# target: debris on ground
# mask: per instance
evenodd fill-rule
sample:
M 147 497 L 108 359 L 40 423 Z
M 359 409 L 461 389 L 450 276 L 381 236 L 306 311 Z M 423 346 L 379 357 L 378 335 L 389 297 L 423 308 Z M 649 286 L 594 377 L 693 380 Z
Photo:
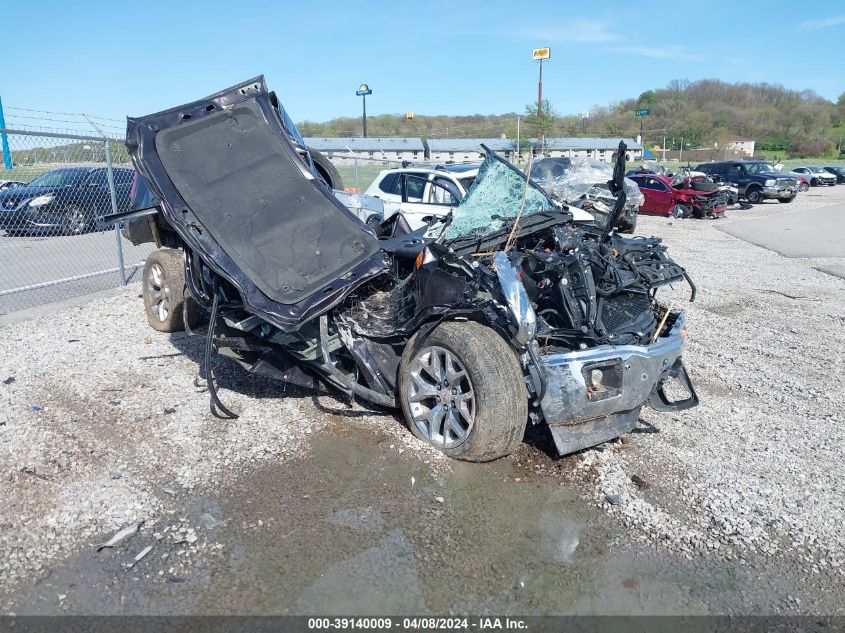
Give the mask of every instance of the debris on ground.
M 138 532 L 144 522 L 142 521 L 126 527 L 115 534 L 107 541 L 96 546 L 98 552 L 105 548 L 109 548 L 113 547 L 128 537 Z
M 152 551 L 154 545 L 149 545 L 141 550 L 134 558 L 132 562 L 129 565 L 130 568 L 135 566 L 139 561 Z

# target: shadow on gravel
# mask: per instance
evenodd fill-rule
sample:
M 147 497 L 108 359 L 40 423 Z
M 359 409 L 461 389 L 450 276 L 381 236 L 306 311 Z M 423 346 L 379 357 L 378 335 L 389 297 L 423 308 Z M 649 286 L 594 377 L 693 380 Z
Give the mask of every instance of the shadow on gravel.
M 217 386 L 254 398 L 309 398 L 315 409 L 322 413 L 347 418 L 359 418 L 375 415 L 391 416 L 406 431 L 407 426 L 399 410 L 385 408 L 356 398 L 354 402 L 346 394 L 315 381 L 316 388 L 309 389 L 248 372 L 235 363 L 222 356 L 215 355 L 212 366 Z M 185 333 L 171 334 L 170 341 L 179 353 L 168 356 L 184 355 L 197 365 L 197 384 L 205 384 L 205 328 L 190 334 Z M 523 442 L 553 460 L 559 459 L 550 431 L 545 424 L 532 425 L 528 423 Z M 338 406 L 329 406 L 321 399 L 326 396 L 332 398 Z

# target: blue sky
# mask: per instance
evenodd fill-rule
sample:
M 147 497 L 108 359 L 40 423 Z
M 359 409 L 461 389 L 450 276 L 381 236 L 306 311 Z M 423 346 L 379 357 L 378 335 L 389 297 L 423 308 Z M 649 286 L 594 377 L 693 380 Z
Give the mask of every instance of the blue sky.
M 516 3 L 493 0 L 428 0 L 424 2 L 341 1 L 274 2 L 270 0 L 98 2 L 45 0 L 8 2 L 0 3 L 4 40 L 0 74 L 0 94 L 10 119 L 24 125 L 25 108 L 73 113 L 82 112 L 122 120 L 124 116 L 145 114 L 199 98 L 262 72 L 296 121 L 360 115 L 361 102 L 354 92 L 359 82 L 367 82 L 375 92 L 368 100 L 368 113 L 481 114 L 523 111 L 525 104 L 536 99 L 537 66 L 529 60 L 532 47 L 551 46 L 553 59 L 544 66 L 544 94 L 560 113 L 575 113 L 662 86 L 673 78 L 771 82 L 798 89 L 812 89 L 832 100 L 845 91 L 842 56 L 845 39 L 845 1 L 815 0 L 807 6 L 785 1 L 687 3 L 678 1 L 616 2 L 589 1 Z

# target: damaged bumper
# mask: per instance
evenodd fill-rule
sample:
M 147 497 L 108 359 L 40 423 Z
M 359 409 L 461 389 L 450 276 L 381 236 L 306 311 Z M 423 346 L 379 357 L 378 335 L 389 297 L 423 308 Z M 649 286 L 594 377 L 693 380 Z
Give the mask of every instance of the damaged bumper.
M 541 408 L 559 453 L 563 455 L 587 448 L 629 432 L 635 427 L 641 407 L 646 404 L 660 410 L 681 410 L 698 405 L 698 400 L 681 360 L 684 335 L 684 315 L 679 314 L 668 334 L 647 345 L 606 345 L 582 351 L 540 357 L 540 364 L 546 375 L 546 391 L 541 403 Z M 664 383 L 677 378 L 689 392 L 689 397 L 680 401 L 670 401 L 663 390 Z

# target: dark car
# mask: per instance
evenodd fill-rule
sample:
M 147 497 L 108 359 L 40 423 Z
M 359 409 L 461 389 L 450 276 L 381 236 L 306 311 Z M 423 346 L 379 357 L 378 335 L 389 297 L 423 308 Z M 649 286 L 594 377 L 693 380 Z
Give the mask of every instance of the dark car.
M 644 404 L 665 411 L 692 407 L 698 401 L 680 357 L 686 333 L 683 313 L 656 299 L 661 287 L 690 280 L 683 268 L 671 260 L 659 238 L 625 238 L 612 229 L 626 202 L 623 184 L 625 145 L 620 143 L 613 187 L 618 194 L 607 227 L 577 226 L 569 209 L 555 203 L 511 164 L 489 151 L 472 187 L 453 213 L 411 233 L 398 221 L 389 237 L 380 237 L 337 200 L 331 189 L 306 168 L 260 76 L 195 102 L 128 121 L 127 146 L 136 168 L 160 204 L 150 210 L 160 248 L 148 257 L 146 267 L 158 266 L 157 286 L 143 282 L 149 324 L 161 331 L 175 331 L 191 320 L 183 298 L 190 297 L 211 314 L 206 337 L 206 379 L 213 412 L 220 417 L 236 417 L 218 398 L 212 372 L 215 350 L 251 371 L 313 389 L 317 379 L 363 401 L 401 410 L 412 433 L 455 458 L 482 462 L 509 454 L 521 444 L 527 421 L 547 424 L 559 452 L 565 454 L 615 438 L 634 429 Z M 162 292 L 173 300 L 163 320 L 148 308 Z M 677 379 L 687 396 L 672 401 L 663 385 Z
M 694 170 L 706 173 L 715 180 L 719 179 L 734 184 L 738 188 L 739 196 L 746 199 L 753 204 L 761 203 L 768 199 L 775 199 L 783 203 L 791 203 L 797 195 L 798 187 L 797 178 L 779 172 L 771 165 L 765 161 L 743 160 L 704 163 L 697 166 Z
M 845 167 L 839 166 L 825 166 L 824 169 L 830 173 L 835 175 L 837 184 L 845 184 Z
M 24 186 L 15 187 L 0 193 L 0 229 L 13 233 L 78 235 L 95 229 L 100 218 L 113 212 L 107 167 L 64 167 L 46 172 Z M 117 212 L 126 211 L 130 206 L 130 190 L 135 170 L 125 168 L 113 168 Z

